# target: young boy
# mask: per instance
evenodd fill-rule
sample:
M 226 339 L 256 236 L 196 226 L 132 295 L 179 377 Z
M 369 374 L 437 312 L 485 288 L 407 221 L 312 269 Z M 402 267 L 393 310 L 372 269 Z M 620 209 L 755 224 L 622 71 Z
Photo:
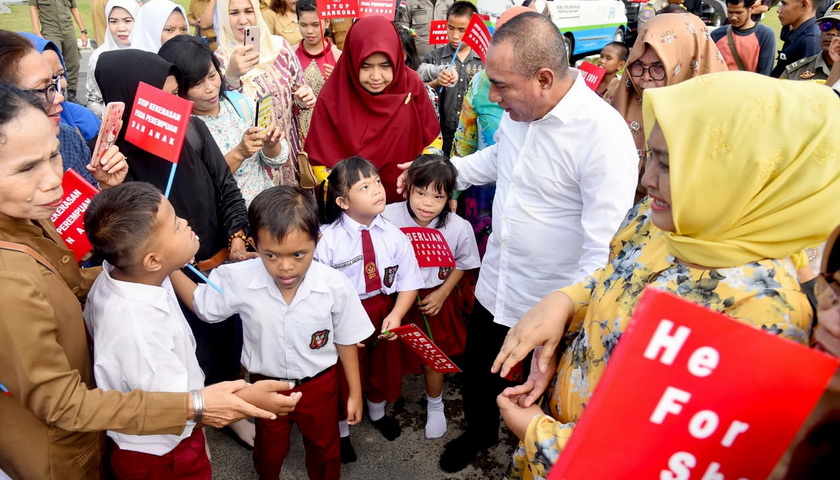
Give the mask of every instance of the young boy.
M 205 379 L 195 355 L 195 341 L 167 277 L 192 260 L 199 247 L 198 239 L 185 220 L 177 217 L 171 203 L 152 185 L 140 182 L 128 182 L 102 192 L 93 198 L 85 217 L 85 230 L 95 250 L 105 258 L 102 272 L 97 278 L 88 296 L 84 316 L 93 337 L 95 379 L 101 389 L 128 392 L 133 390 L 185 392 L 202 390 Z M 204 436 L 194 421 L 188 421 L 181 435 L 128 435 L 113 431 L 106 432 L 116 445 L 111 451 L 110 464 L 117 478 L 137 478 L 142 473 L 154 478 L 210 479 L 210 464 L 206 454 Z M 244 391 L 259 391 L 258 385 L 235 392 L 253 403 Z
M 254 458 L 255 468 L 261 479 L 278 479 L 285 458 L 289 451 L 289 439 L 292 421 L 297 425 L 303 436 L 306 453 L 306 466 L 310 479 L 338 479 L 340 468 L 338 419 L 338 389 L 336 363 L 339 359 L 347 377 L 350 394 L 347 404 L 348 422 L 355 425 L 362 418 L 362 401 L 356 344 L 368 338 L 374 330 L 353 286 L 344 274 L 313 261 L 320 228 L 315 200 L 301 189 L 292 187 L 275 187 L 258 194 L 249 207 L 249 220 L 253 233 L 252 241 L 260 258 L 222 266 L 213 270 L 209 278 L 225 293 L 220 293 L 206 285 L 197 286 L 179 271 L 172 275 L 172 282 L 180 298 L 203 320 L 211 323 L 223 320 L 238 312 L 242 319 L 244 334 L 242 361 L 253 379 L 280 379 L 294 383 L 293 392 L 301 392 L 302 396 L 293 413 L 271 420 L 257 419 Z
M 451 151 L 454 134 L 457 128 L 464 97 L 473 75 L 482 70 L 483 66 L 480 57 L 461 41 L 473 15 L 478 10 L 471 2 L 457 1 L 449 7 L 446 17 L 449 43 L 426 54 L 423 60 L 423 65 L 430 64 L 437 67 L 432 69 L 421 68 L 423 80 L 435 90 L 444 87 L 439 95 L 439 116 L 443 141 L 443 152 L 448 157 Z M 453 56 L 457 56 L 452 69 L 447 69 L 452 62 Z
M 620 83 L 621 78 L 617 73 L 625 68 L 626 62 L 629 55 L 629 48 L 624 44 L 620 42 L 610 42 L 601 50 L 597 65 L 606 70 L 605 74 L 598 87 L 597 92 L 602 98 L 608 98 L 609 94 L 614 91 Z
M 730 25 L 720 27 L 711 32 L 711 36 L 724 58 L 730 70 L 741 70 L 755 72 L 765 75 L 772 73 L 775 50 L 775 34 L 772 29 L 762 24 L 754 22 L 752 18 L 761 4 L 758 0 L 727 0 L 727 14 Z

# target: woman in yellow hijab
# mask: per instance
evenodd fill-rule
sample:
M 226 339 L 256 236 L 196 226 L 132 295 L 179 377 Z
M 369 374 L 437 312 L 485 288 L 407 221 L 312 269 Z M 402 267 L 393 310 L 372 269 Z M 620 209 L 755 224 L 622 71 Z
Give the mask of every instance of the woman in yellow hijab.
M 670 292 L 745 323 L 801 343 L 809 342 L 812 309 L 800 289 L 790 255 L 824 240 L 840 219 L 840 210 L 832 208 L 840 194 L 840 116 L 834 114 L 840 102 L 832 90 L 805 82 L 785 82 L 747 72 L 724 72 L 699 77 L 675 86 L 645 92 L 644 115 L 648 152 L 643 183 L 649 196 L 634 208 L 613 241 L 610 263 L 581 283 L 553 292 L 526 314 L 510 332 L 493 368 L 502 367 L 502 374 L 537 345 L 543 345 L 535 373 L 525 385 L 504 391 L 498 402 L 508 426 L 523 440 L 515 454 L 509 478 L 543 478 L 562 450 L 599 381 L 646 285 Z M 549 360 L 562 338 L 566 346 L 548 391 L 545 415 L 534 402 L 548 383 L 554 362 Z

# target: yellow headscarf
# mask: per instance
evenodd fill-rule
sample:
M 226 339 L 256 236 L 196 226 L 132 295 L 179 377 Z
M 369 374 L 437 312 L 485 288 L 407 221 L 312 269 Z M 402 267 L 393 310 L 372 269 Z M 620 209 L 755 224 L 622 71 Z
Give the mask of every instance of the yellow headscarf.
M 249 0 L 255 13 L 257 24 L 260 28 L 260 56 L 259 63 L 241 78 L 248 88 L 250 79 L 266 72 L 271 68 L 283 48 L 292 48 L 282 37 L 271 35 L 269 28 L 261 13 L 259 0 Z M 218 49 L 222 51 L 226 59 L 230 60 L 235 48 L 245 45 L 236 39 L 230 23 L 229 10 L 230 0 L 218 0 L 216 6 L 216 14 L 219 24 Z
M 671 207 L 676 231 L 666 233 L 666 241 L 672 254 L 681 260 L 709 267 L 732 267 L 765 258 L 784 258 L 823 241 L 840 221 L 840 209 L 836 208 L 840 193 L 840 101 L 831 89 L 809 82 L 783 81 L 748 72 L 725 72 L 701 76 L 675 86 L 645 91 L 643 106 L 646 138 L 655 122 L 662 130 L 668 147 L 670 162 Z

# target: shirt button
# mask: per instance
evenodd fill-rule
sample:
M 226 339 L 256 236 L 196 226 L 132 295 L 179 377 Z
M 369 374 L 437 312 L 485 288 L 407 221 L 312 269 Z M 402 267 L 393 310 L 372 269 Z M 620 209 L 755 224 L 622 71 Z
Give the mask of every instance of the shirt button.
M 70 262 L 70 256 L 68 255 L 66 255 L 62 257 L 60 261 L 61 264 L 66 264 Z

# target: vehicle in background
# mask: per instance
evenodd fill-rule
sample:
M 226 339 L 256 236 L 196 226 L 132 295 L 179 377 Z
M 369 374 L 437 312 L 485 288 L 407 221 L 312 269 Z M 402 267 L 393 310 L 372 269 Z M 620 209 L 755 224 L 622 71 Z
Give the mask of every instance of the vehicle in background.
M 701 18 L 707 26 L 716 27 L 725 24 L 727 16 L 725 2 L 724 0 L 685 0 L 684 5 L 688 10 Z M 638 33 L 638 15 L 640 10 L 649 0 L 623 0 L 625 5 L 627 20 L 627 35 L 626 42 L 631 47 Z

